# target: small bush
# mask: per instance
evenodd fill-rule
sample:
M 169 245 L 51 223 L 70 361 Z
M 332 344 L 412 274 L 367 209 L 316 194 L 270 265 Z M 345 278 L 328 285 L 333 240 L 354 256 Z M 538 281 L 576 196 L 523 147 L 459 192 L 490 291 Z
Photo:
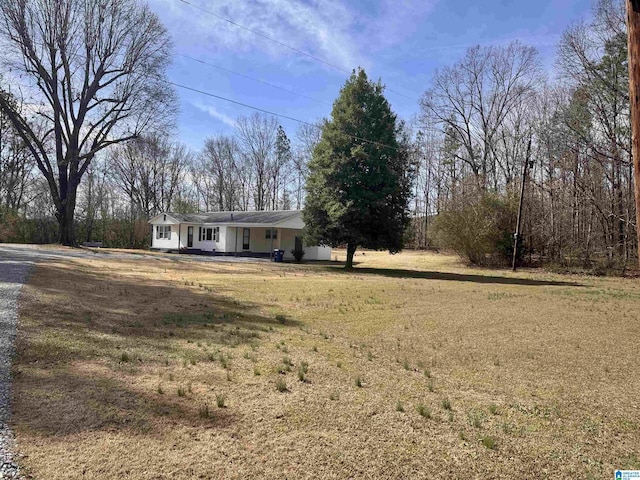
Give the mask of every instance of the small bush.
M 399 412 L 403 412 L 405 411 L 403 405 L 399 400 L 396 405 L 396 411 Z
M 157 390 L 158 394 L 162 394 L 164 393 L 163 389 L 161 385 L 158 385 Z
M 184 397 L 186 396 L 186 392 L 184 388 L 185 387 L 179 386 L 177 390 L 177 393 L 179 397 Z
M 123 352 L 120 357 L 120 361 L 123 363 L 126 363 L 130 361 L 130 358 L 127 352 Z
M 363 386 L 362 380 L 360 376 L 357 376 L 355 380 L 355 385 L 360 388 Z
M 513 233 L 515 229 L 517 202 L 512 198 L 507 198 L 493 194 L 477 192 L 463 195 L 455 202 L 451 203 L 446 211 L 440 213 L 435 220 L 434 227 L 438 237 L 443 246 L 450 247 L 470 263 L 476 265 L 490 265 L 505 264 L 511 259 L 513 252 Z M 519 253 L 524 250 L 519 247 Z
M 449 399 L 450 398 L 446 398 L 444 399 L 443 399 L 441 404 L 443 409 L 446 410 L 451 410 L 451 403 Z
M 491 404 L 489 407 L 489 412 L 494 415 L 497 415 L 498 413 L 498 409 L 496 405 L 495 404 Z
M 290 251 L 294 257 L 294 260 L 298 263 L 300 263 L 302 260 L 305 254 L 305 251 L 301 249 L 294 249 Z
M 217 394 L 216 397 L 216 403 L 218 408 L 225 408 L 226 395 L 222 394 Z

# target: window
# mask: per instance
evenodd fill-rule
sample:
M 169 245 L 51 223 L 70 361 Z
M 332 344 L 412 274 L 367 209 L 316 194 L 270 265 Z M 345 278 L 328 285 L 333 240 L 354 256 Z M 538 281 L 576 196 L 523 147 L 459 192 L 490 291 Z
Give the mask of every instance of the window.
M 166 239 L 170 240 L 171 236 L 171 226 L 157 226 L 156 238 L 159 239 Z
M 210 227 L 200 227 L 200 241 L 210 241 L 219 242 L 219 227 L 212 228 Z
M 278 230 L 276 229 L 266 229 L 266 233 L 265 238 L 268 239 L 277 239 Z

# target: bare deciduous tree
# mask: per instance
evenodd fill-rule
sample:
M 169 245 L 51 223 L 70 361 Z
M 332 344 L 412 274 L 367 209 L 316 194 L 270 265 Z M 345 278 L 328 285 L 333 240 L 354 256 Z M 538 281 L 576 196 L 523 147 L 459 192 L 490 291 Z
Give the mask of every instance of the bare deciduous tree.
M 158 18 L 146 5 L 133 0 L 0 0 L 0 34 L 8 50 L 4 52 L 4 65 L 21 74 L 31 83 L 26 86 L 31 95 L 29 108 L 18 108 L 10 101 L 5 91 L 0 94 L 0 109 L 9 119 L 29 150 L 49 186 L 59 225 L 59 242 L 69 245 L 75 244 L 74 216 L 78 186 L 96 154 L 110 146 L 136 138 L 144 131 L 171 120 L 174 107 L 174 93 L 164 81 L 164 73 L 169 60 L 170 38 Z

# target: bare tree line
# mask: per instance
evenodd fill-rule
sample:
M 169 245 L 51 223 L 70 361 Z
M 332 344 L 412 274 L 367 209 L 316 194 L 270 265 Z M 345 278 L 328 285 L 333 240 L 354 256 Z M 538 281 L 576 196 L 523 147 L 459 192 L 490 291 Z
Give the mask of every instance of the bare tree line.
M 435 238 L 427 233 L 429 220 L 443 211 L 473 205 L 484 195 L 498 195 L 513 202 L 521 184 L 527 144 L 532 141 L 531 170 L 526 185 L 524 219 L 525 248 L 530 256 L 557 262 L 576 262 L 587 265 L 603 258 L 609 265 L 624 264 L 635 251 L 635 218 L 629 116 L 627 51 L 624 2 L 617 0 L 599 0 L 594 4 L 592 20 L 570 26 L 557 47 L 556 76 L 545 75 L 536 50 L 517 42 L 504 46 L 474 47 L 458 62 L 439 70 L 420 102 L 421 114 L 416 124 L 418 131 L 415 153 L 419 167 L 418 181 L 415 187 L 415 245 L 425 246 Z
M 307 169 L 321 130 L 302 123 L 291 139 L 275 118 L 258 113 L 238 118 L 232 134 L 212 134 L 197 153 L 174 140 L 175 95 L 162 80 L 170 55 L 170 39 L 154 14 L 134 0 L 66 0 L 54 3 L 37 0 L 0 1 L 0 32 L 7 46 L 1 58 L 4 76 L 20 72 L 31 81 L 26 89 L 11 88 L 11 79 L 3 78 L 0 99 L 0 210 L 40 222 L 54 214 L 60 226 L 61 241 L 73 244 L 75 224 L 82 239 L 107 239 L 109 230 L 121 244 L 138 244 L 146 237 L 145 220 L 161 211 L 271 210 L 303 207 Z M 548 74 L 535 48 L 519 43 L 470 48 L 461 59 L 438 70 L 419 102 L 420 114 L 414 123 L 412 154 L 418 175 L 413 186 L 414 246 L 425 247 L 438 241 L 436 220 L 443 213 L 473 209 L 484 198 L 496 198 L 511 210 L 522 184 L 527 145 L 531 143 L 531 168 L 525 183 L 523 236 L 528 258 L 589 265 L 603 258 L 608 265 L 624 264 L 636 249 L 629 107 L 625 13 L 623 0 L 596 0 L 591 20 L 568 27 L 557 48 L 555 75 Z M 491 212 L 483 212 L 470 232 L 491 229 Z M 37 240 L 50 241 L 50 227 L 44 230 Z M 515 215 L 500 224 L 512 230 Z M 34 238 L 35 227 L 24 231 L 23 238 Z M 107 226 L 117 220 L 118 229 Z

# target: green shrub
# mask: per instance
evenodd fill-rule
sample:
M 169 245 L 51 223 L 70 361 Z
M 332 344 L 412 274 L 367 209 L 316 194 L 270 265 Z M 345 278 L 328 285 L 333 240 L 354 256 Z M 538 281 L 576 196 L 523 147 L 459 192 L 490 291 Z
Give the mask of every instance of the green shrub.
M 296 262 L 299 263 L 301 262 L 305 254 L 305 251 L 301 249 L 293 249 L 292 251 L 291 249 L 292 256 L 293 255 Z

